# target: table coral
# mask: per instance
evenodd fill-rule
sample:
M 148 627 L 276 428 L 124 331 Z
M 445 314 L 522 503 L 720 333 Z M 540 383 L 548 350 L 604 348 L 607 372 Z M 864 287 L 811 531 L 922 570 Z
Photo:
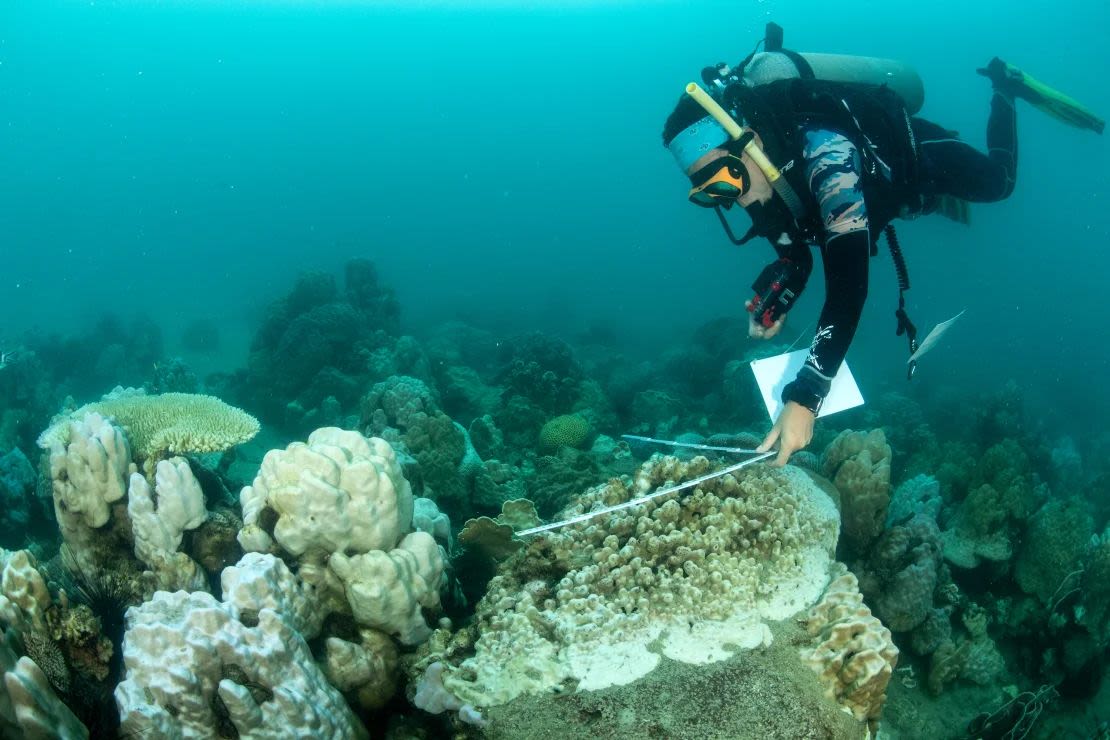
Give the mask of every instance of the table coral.
M 70 442 L 71 422 L 93 413 L 112 419 L 113 423 L 124 430 L 132 453 L 139 459 L 158 458 L 166 455 L 223 451 L 233 446 L 250 440 L 259 430 L 258 421 L 247 413 L 212 396 L 182 393 L 151 395 L 118 388 L 102 400 L 85 405 L 54 424 L 39 437 L 39 446 L 47 450 Z

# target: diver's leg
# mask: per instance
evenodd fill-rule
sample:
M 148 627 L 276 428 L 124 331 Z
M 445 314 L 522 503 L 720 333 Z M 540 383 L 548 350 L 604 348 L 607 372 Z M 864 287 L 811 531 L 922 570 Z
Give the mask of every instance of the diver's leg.
M 991 102 L 991 110 L 987 126 L 987 137 L 988 156 L 1004 173 L 1003 193 L 994 200 L 1002 200 L 1012 194 L 1016 181 L 1018 150 L 1016 112 L 1013 96 L 997 89 L 993 91 Z
M 926 194 L 945 194 L 973 202 L 991 202 L 1006 199 L 1012 192 L 1016 181 L 1017 149 L 1016 118 L 1012 97 L 997 91 L 993 94 L 987 129 L 988 154 L 984 154 L 941 127 L 922 119 L 913 119 L 913 129 L 918 141 L 920 172 Z

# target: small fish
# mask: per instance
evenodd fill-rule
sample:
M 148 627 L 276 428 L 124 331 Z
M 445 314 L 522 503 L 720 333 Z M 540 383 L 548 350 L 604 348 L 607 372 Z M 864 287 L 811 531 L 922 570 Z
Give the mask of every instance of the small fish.
M 944 334 L 966 311 L 966 309 L 950 319 L 940 323 L 935 326 L 921 343 L 917 350 L 913 353 L 907 362 L 907 364 L 913 363 L 922 356 L 934 347 Z
M 15 351 L 9 352 L 0 351 L 0 371 L 15 361 L 17 354 Z

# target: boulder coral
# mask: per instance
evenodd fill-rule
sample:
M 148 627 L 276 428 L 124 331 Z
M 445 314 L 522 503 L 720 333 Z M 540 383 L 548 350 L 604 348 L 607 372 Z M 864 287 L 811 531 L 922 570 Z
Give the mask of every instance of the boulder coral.
M 567 414 L 554 417 L 546 422 L 540 432 L 540 447 L 549 451 L 556 451 L 563 447 L 581 448 L 590 436 L 590 423 L 583 417 L 576 414 Z
M 866 433 L 849 430 L 842 431 L 825 450 L 822 456 L 822 474 L 831 480 L 840 492 L 844 536 L 847 544 L 860 553 L 881 533 L 891 495 L 890 472 L 891 450 L 881 428 Z
M 437 608 L 444 566 L 443 554 L 431 534 L 413 530 L 414 503 L 411 488 L 390 445 L 384 440 L 334 428 L 319 428 L 304 442 L 294 442 L 285 449 L 267 452 L 255 482 L 241 491 L 244 525 L 238 537 L 244 551 L 282 554 L 297 563 L 297 576 L 316 590 L 323 611 L 335 611 L 352 616 L 358 624 L 387 632 L 410 644 L 421 641 L 430 631 L 423 619 L 422 608 Z
M 568 682 L 583 691 L 630 682 L 651 672 L 664 656 L 691 664 L 724 660 L 735 651 L 766 644 L 772 640 L 767 622 L 786 618 L 817 601 L 827 582 L 840 519 L 830 499 L 802 471 L 761 468 L 706 481 L 687 497 L 653 501 L 586 523 L 543 534 L 504 562 L 478 607 L 477 639 L 472 656 L 443 670 L 442 683 L 460 703 L 484 707 L 506 703 L 523 694 L 551 692 Z M 625 483 L 617 479 L 587 492 L 561 515 L 572 516 L 600 506 L 617 504 L 671 482 L 686 480 L 708 472 L 711 463 L 702 456 L 686 462 L 671 457 L 655 457 Z
M 1090 539 L 1094 533 L 1093 520 L 1089 512 L 1090 506 L 1081 498 L 1050 500 L 1031 517 L 1025 530 L 1022 546 L 1014 560 L 1014 578 L 1024 592 L 1037 596 L 1045 605 L 1052 606 L 1053 598 L 1063 596 L 1070 585 L 1064 581 L 1073 581 L 1075 572 L 1079 570 Z
M 821 601 L 807 612 L 806 626 L 810 635 L 818 638 L 818 645 L 802 650 L 803 660 L 817 673 L 828 694 L 858 719 L 875 727 L 886 698 L 886 689 L 897 663 L 899 652 L 892 641 L 890 631 L 874 616 L 863 602 L 855 575 L 846 572 L 830 583 Z

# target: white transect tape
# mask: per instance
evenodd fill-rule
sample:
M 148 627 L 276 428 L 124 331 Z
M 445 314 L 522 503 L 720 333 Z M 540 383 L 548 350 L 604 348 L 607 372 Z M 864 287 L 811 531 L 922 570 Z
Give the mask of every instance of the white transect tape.
M 711 473 L 703 475 L 677 485 L 662 489 L 632 500 L 564 520 L 531 528 L 513 533 L 517 536 L 522 537 L 563 527 L 569 525 L 589 520 L 598 516 L 631 507 L 655 498 L 696 486 L 704 482 L 736 471 L 747 466 L 777 454 L 772 450 L 755 457 Z
M 695 449 L 727 452 L 737 454 L 758 454 L 758 450 L 732 447 L 706 445 L 693 443 L 685 443 L 672 440 L 665 440 L 635 435 L 626 435 L 621 438 L 634 441 L 664 445 L 689 449 Z

